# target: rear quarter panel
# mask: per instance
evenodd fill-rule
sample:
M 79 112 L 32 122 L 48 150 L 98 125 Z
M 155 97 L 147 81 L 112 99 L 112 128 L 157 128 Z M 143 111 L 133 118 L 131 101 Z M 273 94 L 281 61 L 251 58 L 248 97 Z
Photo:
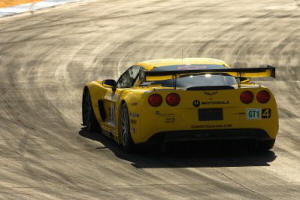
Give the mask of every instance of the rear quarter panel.
M 107 88 L 104 88 L 102 84 L 102 81 L 93 81 L 88 83 L 84 86 L 89 89 L 91 100 L 91 101 L 94 113 L 97 120 L 100 125 L 103 123 L 102 119 L 100 116 L 99 108 L 98 104 L 98 100 L 101 99 L 103 99 L 105 95 L 107 92 Z
M 118 106 L 117 111 L 118 109 L 117 118 L 118 122 L 118 126 L 117 128 L 119 133 L 120 125 L 120 116 L 121 112 L 120 108 L 123 103 L 127 103 L 126 104 L 128 108 L 130 125 L 130 130 L 132 138 L 135 143 L 138 143 L 140 136 L 140 134 L 144 134 L 143 133 L 142 129 L 138 134 L 139 127 L 141 122 L 145 120 L 140 117 L 142 112 L 144 112 L 145 102 L 145 91 L 148 91 L 147 90 L 140 88 L 136 87 L 138 88 L 127 89 L 120 93 L 120 99 L 117 106 Z M 117 137 L 120 138 L 120 136 Z

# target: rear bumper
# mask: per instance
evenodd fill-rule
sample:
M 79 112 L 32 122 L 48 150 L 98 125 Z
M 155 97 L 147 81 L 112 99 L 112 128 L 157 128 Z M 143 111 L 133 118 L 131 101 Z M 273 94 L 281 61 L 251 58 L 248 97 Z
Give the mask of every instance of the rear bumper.
M 192 141 L 218 140 L 256 140 L 258 141 L 269 140 L 273 139 L 267 134 L 267 132 L 261 129 L 219 129 L 215 130 L 204 130 L 182 131 L 176 131 L 160 132 L 152 136 L 148 141 L 148 142 L 153 143 L 160 142 L 164 142 L 168 143 L 169 142 Z

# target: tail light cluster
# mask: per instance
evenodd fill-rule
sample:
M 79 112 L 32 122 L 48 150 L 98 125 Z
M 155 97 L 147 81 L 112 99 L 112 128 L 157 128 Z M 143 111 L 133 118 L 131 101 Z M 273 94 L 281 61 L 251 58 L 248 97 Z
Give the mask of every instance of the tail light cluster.
M 168 105 L 173 106 L 177 106 L 180 102 L 180 96 L 176 93 L 171 93 L 167 95 L 165 100 Z M 149 96 L 148 101 L 151 106 L 156 107 L 161 105 L 163 101 L 163 99 L 161 95 L 159 94 L 153 94 Z
M 176 93 L 171 93 L 167 95 L 165 100 L 168 105 L 173 106 L 177 106 L 180 102 L 180 96 Z M 160 106 L 162 104 L 163 100 L 162 96 L 159 94 L 153 94 L 149 96 L 148 101 L 151 106 L 156 107 Z M 263 104 L 268 102 L 270 99 L 270 94 L 269 92 L 265 90 L 260 90 L 256 95 L 256 99 L 258 102 Z M 240 99 L 244 104 L 248 104 L 252 103 L 254 99 L 254 95 L 251 91 L 247 90 L 248 91 L 243 91 L 240 95 Z
M 265 90 L 263 90 L 259 91 L 256 95 L 256 99 L 258 102 L 263 104 L 268 102 L 270 100 L 270 96 L 269 92 Z M 240 99 L 243 103 L 248 104 L 252 102 L 253 102 L 254 98 L 254 94 L 250 91 L 245 91 L 240 94 Z
M 179 104 L 180 102 L 180 96 L 178 94 L 174 93 L 171 93 L 166 96 L 166 100 L 167 104 L 171 106 L 175 106 Z
M 244 91 L 242 94 L 241 92 L 240 99 L 243 103 L 248 104 L 252 102 L 254 97 L 253 93 L 250 91 Z
M 153 95 L 149 96 L 148 101 L 151 106 L 155 107 L 160 106 L 163 100 L 162 101 L 162 96 L 158 94 L 151 94 Z
M 257 101 L 261 103 L 267 103 L 270 99 L 270 94 L 265 90 L 261 90 L 263 91 L 258 92 L 256 96 Z

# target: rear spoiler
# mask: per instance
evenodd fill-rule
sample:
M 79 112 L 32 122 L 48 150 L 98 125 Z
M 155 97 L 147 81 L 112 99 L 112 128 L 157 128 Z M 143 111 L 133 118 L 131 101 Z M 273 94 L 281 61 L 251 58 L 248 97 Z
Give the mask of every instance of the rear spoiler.
M 212 73 L 228 73 L 232 76 L 239 77 L 243 77 L 247 78 L 254 77 L 271 77 L 275 78 L 275 67 L 271 66 L 268 65 L 267 67 L 257 68 L 233 68 L 215 69 L 211 69 L 191 70 L 185 70 L 165 71 L 141 71 L 143 72 L 145 77 L 148 76 L 166 76 L 170 75 L 175 76 L 181 74 L 198 74 L 205 73 L 203 74 Z
M 234 68 L 214 69 L 210 69 L 190 70 L 184 70 L 164 71 L 143 71 L 143 69 L 140 73 L 140 79 L 142 83 L 146 81 L 146 77 L 149 76 L 172 76 L 172 79 L 175 79 L 175 89 L 176 87 L 176 83 L 177 75 L 188 74 L 197 74 L 226 73 L 229 75 L 239 78 L 263 77 L 271 77 L 275 78 L 276 77 L 275 72 L 275 67 L 268 65 L 267 67 L 253 68 Z

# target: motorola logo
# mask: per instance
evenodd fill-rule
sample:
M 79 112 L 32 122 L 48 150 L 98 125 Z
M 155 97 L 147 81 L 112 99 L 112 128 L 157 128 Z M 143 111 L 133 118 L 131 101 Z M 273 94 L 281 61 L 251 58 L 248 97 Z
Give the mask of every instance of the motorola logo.
M 194 100 L 193 102 L 193 106 L 196 107 L 198 107 L 200 105 L 200 101 L 198 100 Z

